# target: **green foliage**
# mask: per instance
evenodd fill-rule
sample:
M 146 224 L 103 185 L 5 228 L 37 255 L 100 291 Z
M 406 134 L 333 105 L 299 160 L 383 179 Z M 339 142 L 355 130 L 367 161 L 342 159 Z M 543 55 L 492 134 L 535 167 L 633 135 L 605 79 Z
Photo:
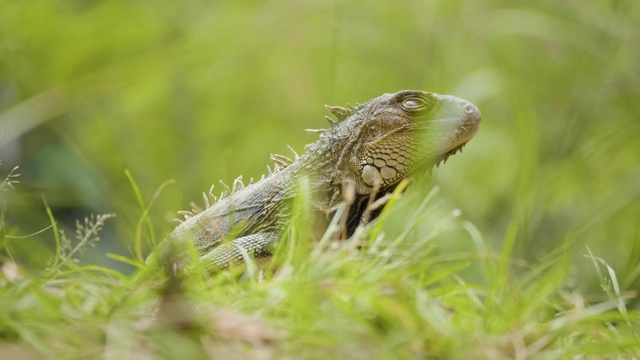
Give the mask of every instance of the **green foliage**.
M 245 356 L 313 358 L 330 356 L 338 358 L 408 358 L 425 357 L 448 358 L 569 358 L 577 356 L 616 356 L 624 358 L 640 355 L 639 329 L 640 313 L 620 306 L 624 301 L 613 271 L 603 260 L 592 257 L 597 270 L 602 263 L 609 271 L 601 274 L 603 285 L 614 283 L 615 295 L 609 300 L 588 303 L 581 294 L 563 288 L 571 260 L 565 251 L 559 251 L 538 264 L 528 266 L 522 275 L 515 276 L 508 252 L 495 257 L 478 238 L 478 253 L 459 254 L 454 258 L 433 255 L 443 234 L 465 225 L 458 211 L 442 212 L 438 194 L 433 193 L 422 202 L 419 212 L 404 230 L 406 236 L 390 236 L 383 230 L 397 213 L 415 210 L 411 194 L 399 201 L 394 197 L 379 221 L 371 224 L 349 241 L 339 243 L 324 240 L 314 246 L 308 242 L 309 222 L 304 209 L 309 202 L 303 195 L 297 202 L 294 219 L 284 245 L 276 256 L 276 266 L 259 274 L 255 268 L 237 282 L 227 271 L 213 277 L 203 272 L 171 291 L 173 280 L 165 280 L 156 264 L 145 265 L 131 278 L 109 269 L 88 265 L 73 265 L 44 278 L 26 273 L 14 263 L 4 264 L 0 286 L 3 292 L 0 309 L 0 333 L 5 340 L 19 340 L 24 352 L 31 348 L 54 357 L 75 358 L 114 356 L 127 358 L 137 356 L 236 358 Z M 473 264 L 486 269 L 487 283 L 470 283 L 460 276 L 460 272 Z M 329 239 L 339 230 L 339 212 L 324 238 Z M 94 229 L 104 216 L 88 222 Z M 472 242 L 471 234 L 459 240 Z M 59 263 L 70 255 L 61 254 Z
M 639 357 L 637 290 L 640 286 L 640 130 L 639 1 L 560 2 L 432 1 L 185 2 L 0 0 L 0 218 L 0 358 L 33 351 L 55 357 L 129 357 L 152 354 L 170 357 L 203 356 L 382 358 L 504 358 Z M 325 104 L 341 105 L 408 88 L 453 94 L 474 102 L 483 111 L 483 123 L 477 137 L 429 178 L 417 181 L 353 242 L 334 243 L 331 229 L 319 244 L 308 243 L 304 199 L 300 199 L 296 219 L 277 255 L 276 273 L 253 270 L 239 283 L 229 274 L 196 276 L 182 291 L 170 292 L 157 269 L 142 260 L 174 226 L 171 218 L 219 180 L 259 178 L 271 152 L 286 152 L 287 143 L 297 150 L 316 139 L 301 130 L 320 126 Z M 77 230 L 76 219 L 83 219 L 80 236 L 73 243 L 64 234 Z M 111 219 L 89 216 L 93 214 L 118 214 Z M 175 317 L 183 318 L 188 326 L 176 326 Z
M 14 185 L 20 182 L 16 179 L 21 175 L 17 172 L 18 168 L 17 166 L 12 169 L 9 172 L 0 183 L 0 191 L 6 191 L 10 189 L 14 189 Z M 0 160 L 0 165 L 2 164 Z

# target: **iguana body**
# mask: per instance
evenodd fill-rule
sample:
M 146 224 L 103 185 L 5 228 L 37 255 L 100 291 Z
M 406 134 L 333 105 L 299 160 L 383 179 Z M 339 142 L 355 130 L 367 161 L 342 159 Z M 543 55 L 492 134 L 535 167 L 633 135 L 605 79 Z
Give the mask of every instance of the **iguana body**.
M 161 255 L 165 265 L 184 269 L 189 259 L 187 242 L 192 242 L 202 265 L 213 272 L 243 261 L 243 254 L 261 258 L 272 256 L 291 216 L 291 200 L 295 195 L 300 179 L 305 178 L 309 180 L 313 208 L 321 218 L 329 219 L 345 197 L 344 189 L 350 189 L 351 205 L 347 216 L 346 233 L 350 236 L 358 225 L 378 215 L 364 211 L 372 196 L 378 198 L 392 191 L 405 178 L 428 171 L 464 146 L 476 134 L 481 118 L 478 107 L 458 97 L 408 90 L 392 94 L 386 94 L 349 109 L 338 107 L 327 107 L 337 118 L 329 129 L 316 131 L 321 133 L 319 140 L 307 146 L 306 152 L 290 163 L 281 156 L 272 157 L 276 163 L 276 171 L 256 183 L 245 187 L 239 182 L 234 185 L 234 189 L 203 211 L 189 217 L 172 232 L 162 246 Z

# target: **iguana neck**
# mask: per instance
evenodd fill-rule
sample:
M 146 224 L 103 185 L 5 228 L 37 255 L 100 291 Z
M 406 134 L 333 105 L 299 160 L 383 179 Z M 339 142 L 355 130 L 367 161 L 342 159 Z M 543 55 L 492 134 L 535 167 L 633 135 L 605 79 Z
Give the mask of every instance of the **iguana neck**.
M 355 113 L 343 121 L 323 131 L 317 141 L 309 145 L 306 152 L 288 168 L 292 173 L 294 179 L 308 178 L 311 183 L 315 207 L 327 213 L 333 212 L 343 200 L 343 191 L 349 191 L 346 187 L 350 187 L 354 197 L 363 196 L 369 197 L 371 188 L 364 184 L 359 174 L 357 155 L 361 142 L 357 130 L 362 122 L 360 114 Z

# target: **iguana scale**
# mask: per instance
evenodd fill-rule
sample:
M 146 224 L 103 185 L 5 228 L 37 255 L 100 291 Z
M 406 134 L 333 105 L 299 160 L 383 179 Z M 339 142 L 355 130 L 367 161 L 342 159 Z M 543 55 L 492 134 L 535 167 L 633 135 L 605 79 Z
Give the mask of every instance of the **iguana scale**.
M 186 219 L 169 236 L 161 246 L 160 253 L 164 265 L 183 271 L 189 263 L 188 242 L 192 242 L 202 266 L 213 272 L 243 261 L 243 254 L 249 254 L 257 258 L 268 258 L 273 254 L 291 216 L 291 200 L 296 194 L 298 180 L 308 178 L 313 208 L 320 218 L 330 219 L 346 195 L 350 196 L 345 235 L 350 236 L 358 225 L 376 217 L 380 211 L 368 212 L 366 208 L 372 198 L 379 198 L 393 191 L 402 180 L 428 171 L 461 149 L 477 132 L 481 119 L 480 110 L 471 103 L 457 97 L 413 90 L 406 90 L 391 94 L 384 94 L 365 103 L 348 107 L 326 106 L 337 120 L 330 119 L 330 129 L 314 130 L 320 133 L 319 140 L 307 146 L 304 154 L 291 160 L 279 155 L 271 156 L 277 168 L 266 177 L 245 187 L 240 180 L 235 181 L 233 189 L 218 199 L 213 198 L 204 211 L 197 213 L 187 213 Z

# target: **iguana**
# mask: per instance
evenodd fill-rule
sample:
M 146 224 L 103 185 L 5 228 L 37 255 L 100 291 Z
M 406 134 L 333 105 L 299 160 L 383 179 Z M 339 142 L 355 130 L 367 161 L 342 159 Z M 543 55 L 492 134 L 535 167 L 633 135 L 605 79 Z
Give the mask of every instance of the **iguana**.
M 206 269 L 214 272 L 243 261 L 243 255 L 249 254 L 257 258 L 268 258 L 273 254 L 291 217 L 292 198 L 296 195 L 300 178 L 308 178 L 312 207 L 319 218 L 330 219 L 345 197 L 349 197 L 349 206 L 345 224 L 347 237 L 352 235 L 357 226 L 375 218 L 380 211 L 367 211 L 367 204 L 393 191 L 403 179 L 427 172 L 460 150 L 477 132 L 482 114 L 474 104 L 457 97 L 414 90 L 406 90 L 391 94 L 384 94 L 365 103 L 350 107 L 326 106 L 336 119 L 329 118 L 331 128 L 311 131 L 320 133 L 319 140 L 307 146 L 304 154 L 292 160 L 280 155 L 271 155 L 277 169 L 264 178 L 245 187 L 239 177 L 230 190 L 218 199 L 212 196 L 211 202 L 205 197 L 207 208 L 201 212 L 187 213 L 186 219 L 169 236 L 160 247 L 161 262 L 183 272 L 190 261 L 188 241 L 195 248 L 200 264 Z

